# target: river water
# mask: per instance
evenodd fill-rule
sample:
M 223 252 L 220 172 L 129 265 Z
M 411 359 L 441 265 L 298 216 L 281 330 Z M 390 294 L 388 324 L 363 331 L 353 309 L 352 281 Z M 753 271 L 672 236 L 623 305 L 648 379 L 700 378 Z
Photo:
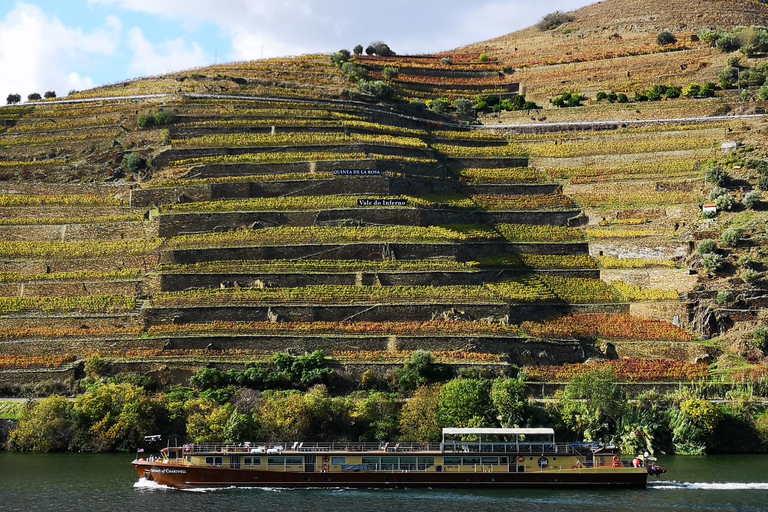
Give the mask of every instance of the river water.
M 614 512 L 677 511 L 768 511 L 768 455 L 748 456 L 660 457 L 658 462 L 669 470 L 660 480 L 650 479 L 648 488 L 639 490 L 568 490 L 564 489 L 514 490 L 461 490 L 441 489 L 419 490 L 347 490 L 305 490 L 233 489 L 182 491 L 165 488 L 138 479 L 130 464 L 134 456 L 126 454 L 27 454 L 0 452 L 0 511 L 91 511 L 104 512 L 194 510 L 295 512 L 344 511 L 430 512 L 519 510 L 526 511 L 547 511 L 602 510 Z

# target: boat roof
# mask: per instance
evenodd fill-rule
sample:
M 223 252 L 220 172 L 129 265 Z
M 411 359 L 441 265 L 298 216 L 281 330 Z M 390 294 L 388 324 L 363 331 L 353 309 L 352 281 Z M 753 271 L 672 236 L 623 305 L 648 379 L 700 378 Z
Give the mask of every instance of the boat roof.
M 443 436 L 448 435 L 554 435 L 554 429 L 550 428 L 443 428 L 442 431 Z

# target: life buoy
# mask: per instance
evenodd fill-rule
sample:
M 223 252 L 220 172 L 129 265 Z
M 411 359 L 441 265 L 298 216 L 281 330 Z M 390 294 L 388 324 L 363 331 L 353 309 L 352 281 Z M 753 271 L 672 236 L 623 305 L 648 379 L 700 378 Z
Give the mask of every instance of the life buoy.
M 620 467 L 621 465 L 620 457 L 618 455 L 614 455 L 613 458 L 613 467 Z
M 517 461 L 522 464 L 523 462 L 524 464 L 525 458 L 523 456 L 519 456 L 521 457 L 518 457 Z

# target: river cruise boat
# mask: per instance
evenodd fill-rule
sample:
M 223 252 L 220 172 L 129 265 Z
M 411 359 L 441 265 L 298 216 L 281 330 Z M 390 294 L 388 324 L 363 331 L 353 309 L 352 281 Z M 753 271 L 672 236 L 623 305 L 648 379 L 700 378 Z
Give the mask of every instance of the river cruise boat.
M 598 486 L 619 487 L 645 487 L 648 475 L 659 475 L 665 471 L 648 459 L 623 460 L 615 447 L 584 443 L 556 443 L 553 428 L 445 428 L 442 442 L 426 443 L 293 442 L 289 443 L 192 444 L 163 448 L 159 457 L 137 458 L 132 463 L 139 476 L 162 485 L 178 488 L 249 487 L 402 487 L 407 488 L 448 486 L 457 488 L 568 487 Z

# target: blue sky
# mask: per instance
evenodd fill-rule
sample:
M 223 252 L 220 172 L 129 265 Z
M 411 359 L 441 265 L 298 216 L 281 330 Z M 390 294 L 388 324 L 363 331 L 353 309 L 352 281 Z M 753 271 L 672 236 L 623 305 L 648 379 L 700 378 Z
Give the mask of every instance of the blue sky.
M 29 93 L 53 90 L 61 97 L 71 90 L 80 90 L 121 80 L 192 68 L 222 62 L 314 53 L 327 53 L 382 39 L 400 54 L 434 52 L 500 36 L 534 24 L 549 12 L 571 10 L 590 4 L 591 0 L 395 0 L 376 3 L 359 0 L 0 0 L 0 98 L 15 92 L 25 98 Z

